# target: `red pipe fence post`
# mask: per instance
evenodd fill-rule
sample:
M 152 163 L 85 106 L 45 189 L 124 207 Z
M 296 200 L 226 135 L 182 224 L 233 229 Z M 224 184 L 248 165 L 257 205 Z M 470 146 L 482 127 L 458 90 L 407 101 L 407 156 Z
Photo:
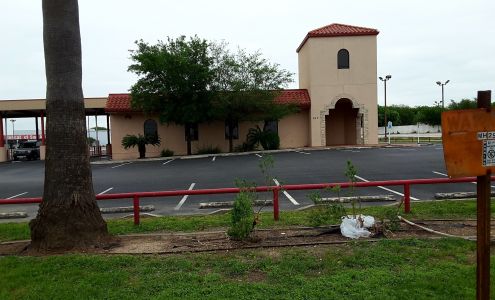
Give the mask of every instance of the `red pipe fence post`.
M 277 221 L 279 220 L 279 190 L 280 188 L 278 186 L 273 188 L 273 212 L 274 220 Z
M 406 184 L 404 184 L 404 212 L 406 213 L 410 213 L 410 184 L 408 183 Z
M 140 223 L 140 213 L 139 200 L 139 196 L 135 195 L 134 195 L 133 199 L 133 203 L 134 221 L 134 225 L 139 225 Z

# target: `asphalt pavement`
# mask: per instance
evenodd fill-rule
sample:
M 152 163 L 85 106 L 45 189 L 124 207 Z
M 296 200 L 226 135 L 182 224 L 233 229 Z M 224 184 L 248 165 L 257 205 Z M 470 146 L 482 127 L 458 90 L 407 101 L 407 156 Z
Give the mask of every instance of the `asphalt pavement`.
M 347 161 L 351 161 L 356 168 L 359 181 L 431 178 L 446 178 L 446 173 L 442 146 L 437 144 L 414 147 L 355 148 L 318 150 L 302 150 L 272 153 L 274 166 L 269 173 L 276 181 L 269 183 L 290 184 L 344 182 L 348 181 L 345 175 Z M 206 157 L 187 159 L 173 158 L 161 160 L 142 160 L 123 162 L 94 162 L 92 166 L 94 190 L 96 194 L 155 191 L 235 187 L 235 180 L 243 180 L 260 185 L 267 185 L 259 165 L 266 153 L 253 153 L 248 155 L 228 156 L 213 155 Z M 43 192 L 44 168 L 44 161 L 21 161 L 0 164 L 0 199 L 30 197 L 41 197 Z M 199 209 L 199 203 L 205 202 L 234 200 L 235 195 L 203 195 L 184 197 L 167 197 L 143 199 L 140 205 L 155 205 L 154 214 L 163 215 L 199 214 L 212 212 L 214 209 Z M 475 184 L 466 183 L 460 184 L 420 185 L 411 187 L 412 200 L 432 200 L 436 192 L 462 192 L 475 191 Z M 281 209 L 286 210 L 296 209 L 313 203 L 308 196 L 311 191 L 291 191 L 280 195 Z M 394 195 L 399 199 L 402 194 L 402 186 L 382 188 L 359 188 L 354 190 L 353 195 Z M 36 215 L 37 205 L 0 205 L 0 212 L 26 211 L 31 219 Z M 132 205 L 131 199 L 99 201 L 100 207 L 124 206 Z M 258 199 L 272 199 L 272 194 L 259 194 Z M 335 192 L 323 191 L 321 195 L 331 197 L 336 196 Z M 348 196 L 350 191 L 343 189 L 339 196 Z M 123 214 L 115 214 L 111 217 L 121 216 Z

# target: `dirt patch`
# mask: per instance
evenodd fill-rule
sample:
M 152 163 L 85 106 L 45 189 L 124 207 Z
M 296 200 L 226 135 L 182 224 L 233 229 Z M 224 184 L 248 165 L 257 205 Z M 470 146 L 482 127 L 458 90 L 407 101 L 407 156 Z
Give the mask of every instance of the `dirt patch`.
M 167 233 L 132 235 L 119 236 L 120 242 L 109 249 L 92 249 L 91 253 L 120 254 L 160 254 L 190 252 L 225 251 L 250 248 L 265 248 L 266 255 L 275 259 L 279 257 L 279 252 L 273 249 L 277 247 L 285 247 L 340 244 L 347 243 L 350 239 L 343 237 L 337 227 L 317 228 L 310 228 L 292 227 L 290 228 L 282 228 L 262 230 L 257 230 L 253 233 L 251 238 L 245 241 L 234 241 L 229 238 L 224 231 L 219 231 L 184 233 Z M 437 221 L 414 221 L 416 223 L 434 230 L 454 235 L 465 236 L 476 236 L 476 221 L 469 220 Z M 400 230 L 393 232 L 388 232 L 375 238 L 364 239 L 368 241 L 376 241 L 382 238 L 394 239 L 439 237 L 434 234 L 403 223 Z M 25 250 L 29 244 L 26 240 L 21 242 L 0 243 L 0 255 L 36 255 L 30 251 L 28 254 Z M 249 274 L 248 277 L 255 281 L 264 274 Z

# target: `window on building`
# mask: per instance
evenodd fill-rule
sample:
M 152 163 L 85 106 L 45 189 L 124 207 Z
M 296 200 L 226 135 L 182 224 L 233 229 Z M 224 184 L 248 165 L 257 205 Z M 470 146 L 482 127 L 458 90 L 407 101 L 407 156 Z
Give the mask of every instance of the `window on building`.
M 238 139 L 239 137 L 239 129 L 238 122 L 233 122 L 232 135 L 232 139 Z M 229 124 L 227 120 L 225 123 L 225 139 L 229 139 L 230 135 L 229 134 Z
M 196 141 L 198 140 L 199 134 L 198 123 L 189 123 L 185 125 L 185 140 L 187 141 L 188 134 L 189 132 L 190 140 L 192 141 Z
M 338 69 L 349 69 L 349 51 L 345 49 L 340 49 L 338 52 L 337 58 L 338 60 Z
M 157 128 L 157 123 L 155 120 L 149 119 L 144 122 L 144 135 L 147 136 L 151 137 L 156 138 L 158 137 Z
M 266 122 L 265 120 L 263 131 L 269 132 L 267 131 L 273 132 L 278 134 L 278 121 L 276 120 L 267 120 Z

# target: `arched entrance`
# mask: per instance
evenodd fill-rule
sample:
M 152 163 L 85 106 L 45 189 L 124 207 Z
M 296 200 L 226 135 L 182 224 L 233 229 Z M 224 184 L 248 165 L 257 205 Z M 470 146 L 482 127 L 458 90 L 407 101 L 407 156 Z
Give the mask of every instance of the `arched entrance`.
M 351 99 L 343 98 L 337 101 L 334 109 L 329 109 L 329 114 L 325 116 L 326 144 L 327 146 L 336 145 L 354 145 L 358 144 L 358 134 L 361 130 L 361 118 L 358 118 L 358 108 L 354 108 Z

